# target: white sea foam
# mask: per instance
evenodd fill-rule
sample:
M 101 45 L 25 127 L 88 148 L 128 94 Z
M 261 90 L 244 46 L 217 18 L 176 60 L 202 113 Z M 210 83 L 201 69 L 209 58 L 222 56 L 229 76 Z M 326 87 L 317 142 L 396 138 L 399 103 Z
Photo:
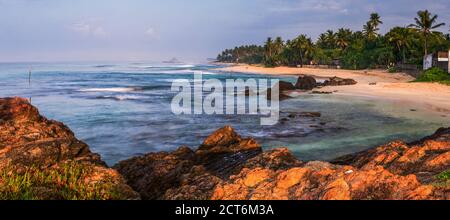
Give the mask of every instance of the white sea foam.
M 136 88 L 129 88 L 121 87 L 118 87 L 114 88 L 95 88 L 83 89 L 77 90 L 80 92 L 131 92 L 136 90 Z
M 118 101 L 133 100 L 137 100 L 145 98 L 143 96 L 133 95 L 118 95 L 116 96 L 101 96 L 96 98 L 103 99 L 113 99 Z

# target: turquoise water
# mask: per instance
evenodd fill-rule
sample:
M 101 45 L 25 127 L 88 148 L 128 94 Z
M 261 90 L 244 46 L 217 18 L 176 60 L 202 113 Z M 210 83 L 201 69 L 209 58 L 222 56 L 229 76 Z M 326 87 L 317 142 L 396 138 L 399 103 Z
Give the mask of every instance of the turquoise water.
M 450 118 L 426 112 L 419 107 L 367 98 L 359 98 L 334 95 L 320 95 L 302 94 L 298 97 L 281 103 L 281 118 L 287 118 L 290 113 L 311 111 L 323 113 L 321 118 L 301 118 L 285 120 L 274 126 L 260 126 L 260 117 L 255 116 L 197 115 L 186 115 L 178 116 L 171 113 L 170 101 L 177 94 L 169 90 L 173 79 L 193 79 L 193 71 L 203 71 L 205 79 L 215 78 L 223 81 L 228 78 L 267 78 L 268 76 L 232 73 L 219 73 L 214 65 L 173 65 L 153 63 L 12 63 L 0 65 L 0 97 L 14 96 L 31 97 L 32 103 L 40 109 L 41 113 L 49 118 L 64 122 L 74 131 L 78 138 L 88 143 L 93 151 L 99 153 L 108 164 L 113 164 L 120 160 L 150 152 L 174 150 L 183 144 L 194 148 L 200 144 L 204 138 L 215 130 L 225 125 L 232 125 L 242 136 L 253 136 L 267 149 L 282 146 L 289 147 L 301 160 L 328 160 L 342 155 L 367 149 L 395 139 L 414 140 L 430 134 L 440 127 L 450 126 Z M 32 83 L 30 88 L 28 82 L 28 70 L 32 68 Z M 283 77 L 280 79 L 294 82 L 295 78 Z

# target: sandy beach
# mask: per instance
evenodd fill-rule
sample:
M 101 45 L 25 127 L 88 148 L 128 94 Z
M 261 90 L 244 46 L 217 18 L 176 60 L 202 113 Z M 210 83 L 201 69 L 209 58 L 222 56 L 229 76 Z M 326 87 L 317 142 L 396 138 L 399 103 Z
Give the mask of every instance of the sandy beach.
M 415 79 L 404 73 L 390 73 L 385 70 L 353 70 L 331 69 L 299 68 L 286 67 L 268 68 L 260 66 L 246 65 L 240 64 L 218 69 L 221 71 L 245 73 L 291 76 L 310 75 L 318 79 L 323 79 L 336 76 L 342 78 L 350 78 L 356 80 L 358 84 L 350 86 L 328 87 L 317 89 L 317 91 L 332 92 L 336 95 L 354 96 L 358 96 L 378 98 L 393 101 L 399 103 L 407 103 L 412 104 L 445 116 L 450 116 L 450 86 L 434 83 L 410 83 Z

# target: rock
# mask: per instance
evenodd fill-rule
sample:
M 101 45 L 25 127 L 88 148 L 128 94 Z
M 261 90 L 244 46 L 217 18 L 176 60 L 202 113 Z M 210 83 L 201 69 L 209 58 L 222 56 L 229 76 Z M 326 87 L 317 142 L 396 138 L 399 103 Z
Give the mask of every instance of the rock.
M 25 99 L 19 98 L 0 98 L 0 170 L 11 170 L 9 178 L 14 178 L 21 175 L 44 175 L 56 175 L 69 176 L 73 173 L 66 173 L 69 168 L 73 170 L 80 170 L 83 175 L 73 177 L 85 187 L 86 193 L 92 193 L 92 198 L 87 194 L 79 194 L 75 191 L 69 191 L 62 195 L 57 186 L 47 182 L 38 181 L 38 178 L 32 179 L 30 188 L 20 189 L 33 191 L 30 196 L 34 199 L 69 199 L 63 196 L 76 193 L 78 198 L 92 199 L 96 198 L 109 199 L 136 199 L 140 196 L 130 188 L 118 172 L 107 167 L 98 154 L 92 153 L 87 145 L 76 138 L 71 130 L 62 123 L 50 120 L 40 115 L 38 110 Z M 104 188 L 105 192 L 96 194 L 88 191 L 97 188 Z M 118 197 L 109 197 L 116 193 Z M 0 189 L 4 189 L 2 185 L 0 180 Z
M 292 83 L 283 81 L 279 81 L 279 91 L 283 92 L 286 91 L 291 91 L 296 89 L 296 88 Z
M 415 174 L 421 183 L 429 183 L 435 180 L 434 176 L 442 172 L 450 169 L 450 128 L 441 128 L 433 135 L 416 142 L 410 143 L 406 143 L 399 141 L 393 142 L 380 147 L 355 154 L 339 158 L 331 162 L 339 164 L 351 165 L 360 168 L 369 169 L 377 166 L 381 166 L 385 169 L 397 175 L 404 175 Z
M 127 180 L 132 187 L 141 194 L 142 199 L 209 199 L 215 185 L 227 178 L 234 173 L 239 172 L 241 166 L 249 159 L 263 152 L 258 143 L 252 138 L 243 138 L 236 133 L 233 128 L 227 126 L 218 130 L 208 137 L 195 152 L 186 147 L 183 147 L 172 153 L 163 152 L 157 153 L 153 153 L 123 161 L 114 166 Z
M 320 161 L 305 163 L 299 160 L 286 148 L 275 149 L 264 153 L 258 149 L 258 145 L 241 138 L 231 127 L 223 127 L 207 138 L 197 151 L 192 152 L 184 148 L 185 154 L 175 153 L 159 153 L 139 158 L 132 159 L 117 166 L 119 170 L 129 181 L 132 186 L 141 193 L 143 198 L 160 199 L 193 199 L 244 200 L 260 199 L 265 200 L 364 200 L 393 199 L 405 200 L 442 199 L 449 199 L 448 191 L 450 187 L 434 185 L 432 176 L 449 169 L 449 149 L 450 129 L 440 129 L 436 134 L 409 145 L 399 142 L 395 142 L 357 155 L 347 156 L 345 161 L 329 163 Z M 209 154 L 215 155 L 215 160 L 196 159 L 197 156 L 201 158 Z M 226 175 L 218 171 L 220 167 L 228 170 Z M 170 164 L 156 169 L 154 164 Z M 421 178 L 427 173 L 429 180 L 425 182 Z M 236 155 L 240 158 L 246 158 L 241 160 L 229 159 Z M 158 171 L 149 171 L 146 166 L 151 166 Z M 150 157 L 147 161 L 139 162 L 146 157 Z M 250 157 L 246 152 L 254 152 Z M 186 155 L 181 158 L 175 155 Z M 215 154 L 218 152 L 225 153 L 220 155 Z M 135 165 L 126 164 L 130 162 Z
M 274 87 L 277 85 L 279 86 L 280 97 L 280 101 L 282 98 L 283 100 L 289 98 L 289 96 L 283 94 L 284 92 L 291 91 L 296 89 L 294 85 L 292 83 L 284 81 L 279 81 Z M 257 95 L 258 93 L 254 91 L 252 91 L 247 88 L 246 88 L 245 92 L 245 96 Z M 269 101 L 271 98 L 271 90 L 273 89 L 268 89 L 267 91 Z
M 291 113 L 287 116 L 290 118 L 299 118 L 297 117 L 304 118 L 317 118 L 322 116 L 323 115 L 319 112 L 301 112 L 299 113 Z
M 280 90 L 279 95 L 279 101 L 281 101 L 291 98 L 290 96 L 286 95 L 282 92 Z M 272 90 L 270 87 L 267 91 L 267 99 L 270 100 L 272 99 Z
M 310 93 L 313 94 L 317 94 L 322 95 L 333 94 L 333 92 L 321 91 L 314 91 Z
M 317 82 L 314 77 L 308 76 L 302 76 L 304 77 L 299 77 L 295 86 L 295 88 L 302 90 L 311 90 L 317 87 Z
M 321 85 L 324 86 L 337 86 L 354 85 L 358 83 L 355 80 L 351 79 L 345 79 L 337 77 L 334 77 L 327 80 Z

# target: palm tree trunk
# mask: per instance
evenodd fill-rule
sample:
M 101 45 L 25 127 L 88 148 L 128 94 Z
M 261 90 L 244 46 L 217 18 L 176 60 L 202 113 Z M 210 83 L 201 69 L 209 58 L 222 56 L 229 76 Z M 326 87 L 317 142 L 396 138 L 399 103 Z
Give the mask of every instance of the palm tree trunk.
M 300 53 L 300 67 L 303 68 L 303 55 L 304 54 Z

